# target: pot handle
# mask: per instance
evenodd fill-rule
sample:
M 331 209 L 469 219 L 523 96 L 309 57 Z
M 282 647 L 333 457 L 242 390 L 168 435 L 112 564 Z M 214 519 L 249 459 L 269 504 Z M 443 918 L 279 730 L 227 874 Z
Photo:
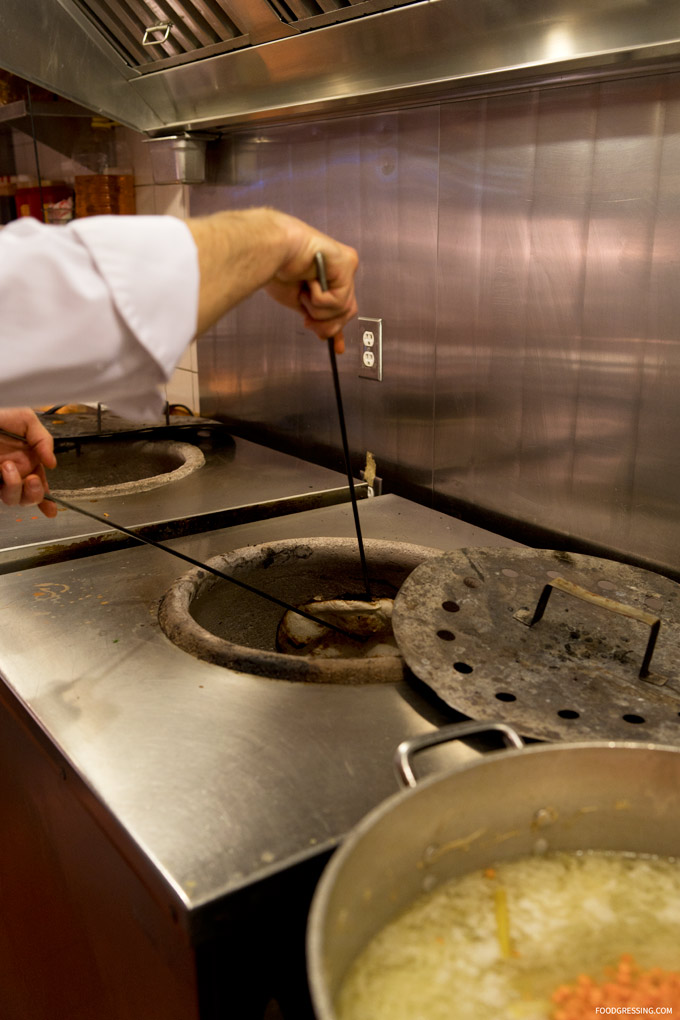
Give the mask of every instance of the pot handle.
M 523 740 L 513 728 L 502 722 L 484 722 L 470 721 L 468 722 L 452 724 L 431 732 L 405 740 L 399 745 L 395 753 L 394 762 L 400 784 L 409 787 L 415 787 L 418 781 L 413 770 L 411 760 L 416 753 L 442 743 L 473 735 L 494 731 L 500 732 L 507 746 L 522 750 L 525 746 Z

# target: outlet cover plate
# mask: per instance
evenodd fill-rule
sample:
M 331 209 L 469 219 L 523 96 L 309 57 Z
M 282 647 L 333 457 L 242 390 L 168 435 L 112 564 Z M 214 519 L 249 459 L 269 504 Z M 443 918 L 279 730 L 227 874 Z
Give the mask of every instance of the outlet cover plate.
M 357 317 L 360 345 L 360 356 L 359 377 L 376 381 L 382 381 L 382 318 Z

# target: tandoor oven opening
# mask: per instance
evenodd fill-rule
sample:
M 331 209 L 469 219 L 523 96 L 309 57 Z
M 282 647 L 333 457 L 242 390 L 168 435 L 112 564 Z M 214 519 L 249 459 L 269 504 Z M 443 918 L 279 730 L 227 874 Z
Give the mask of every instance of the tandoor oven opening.
M 389 654 L 367 655 L 362 647 L 354 654 L 328 658 L 282 651 L 281 627 L 285 609 L 196 567 L 175 581 L 162 600 L 159 615 L 160 625 L 170 640 L 189 653 L 207 661 L 244 672 L 286 680 L 358 684 L 376 682 L 395 682 L 403 678 L 406 667 L 395 643 Z M 243 548 L 209 560 L 208 564 L 293 606 L 306 607 L 330 600 L 351 600 L 355 606 L 363 588 L 361 564 L 355 539 L 318 538 L 292 539 Z M 397 542 L 370 540 L 365 543 L 372 598 L 386 606 L 386 613 L 402 584 L 416 566 L 438 551 L 430 548 Z

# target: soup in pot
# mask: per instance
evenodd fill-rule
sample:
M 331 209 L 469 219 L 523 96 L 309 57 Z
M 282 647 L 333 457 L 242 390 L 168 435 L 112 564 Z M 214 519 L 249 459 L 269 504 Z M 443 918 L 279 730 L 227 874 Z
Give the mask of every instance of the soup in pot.
M 342 986 L 335 1009 L 340 1020 L 530 1020 L 596 1020 L 599 1015 L 628 1012 L 680 1015 L 680 860 L 606 852 L 556 853 L 505 862 L 446 882 L 425 895 L 378 934 L 355 961 Z

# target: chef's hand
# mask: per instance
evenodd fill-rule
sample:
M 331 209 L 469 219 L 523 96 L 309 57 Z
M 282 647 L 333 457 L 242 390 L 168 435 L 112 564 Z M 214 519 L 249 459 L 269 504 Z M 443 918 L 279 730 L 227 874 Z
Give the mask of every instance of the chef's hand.
M 340 354 L 345 347 L 341 329 L 357 312 L 353 281 L 359 260 L 354 250 L 299 220 L 273 209 L 260 208 L 238 211 L 228 211 L 186 221 L 198 249 L 200 280 L 197 332 L 201 333 L 242 300 L 263 287 L 279 302 L 300 312 L 304 317 L 306 325 L 322 339 L 333 337 L 336 352 Z M 323 293 L 316 278 L 315 256 L 318 251 L 324 255 L 328 289 Z
M 305 325 L 323 339 L 334 338 L 335 353 L 344 352 L 344 339 L 342 331 L 347 322 L 358 313 L 354 289 L 354 279 L 358 264 L 358 257 L 355 250 L 312 228 L 303 222 L 291 217 L 285 217 L 284 223 L 288 236 L 288 254 L 266 289 L 271 296 L 288 307 L 302 310 L 305 316 Z M 324 258 L 328 290 L 323 291 L 317 277 L 315 258 L 316 252 L 321 252 Z
M 49 488 L 44 468 L 56 467 L 56 460 L 53 450 L 53 438 L 30 408 L 0 409 L 0 427 L 27 438 L 28 445 L 0 435 L 0 472 L 2 480 L 0 497 L 7 506 L 20 506 L 36 505 L 46 517 L 55 517 L 58 512 L 57 505 L 44 499 Z

